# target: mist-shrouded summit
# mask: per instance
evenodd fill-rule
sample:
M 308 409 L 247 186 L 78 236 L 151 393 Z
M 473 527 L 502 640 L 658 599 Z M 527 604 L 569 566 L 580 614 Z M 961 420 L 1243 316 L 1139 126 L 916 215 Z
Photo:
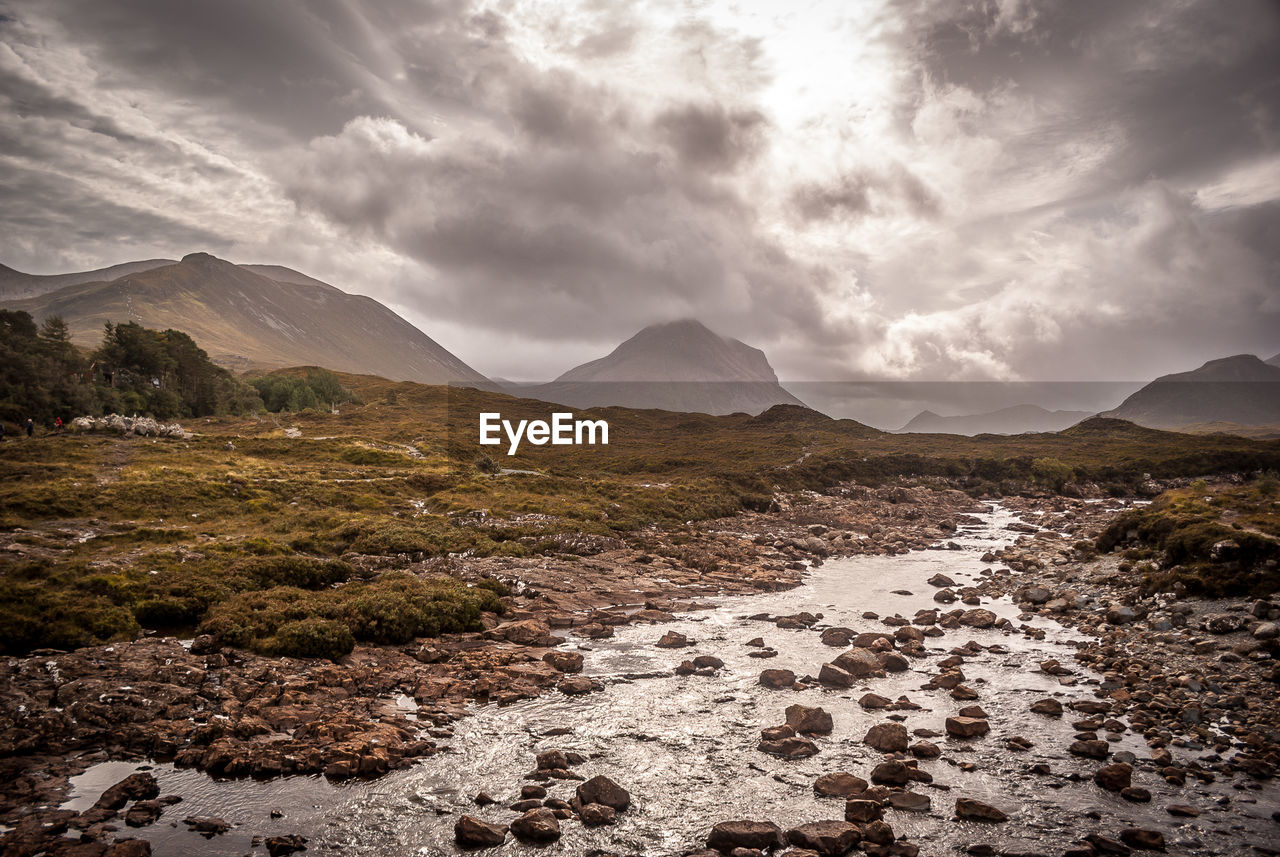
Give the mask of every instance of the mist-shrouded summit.
M 579 407 L 611 405 L 715 414 L 742 412 L 757 414 L 777 404 L 804 405 L 778 384 L 778 379 L 764 352 L 737 340 L 718 335 L 697 320 L 687 319 L 646 327 L 605 356 L 570 369 L 548 384 L 520 387 L 518 394 Z
M 1280 426 L 1280 366 L 1270 365 L 1254 355 L 1243 354 L 1210 361 L 1195 370 L 1162 376 L 1127 398 L 1121 405 L 1103 416 L 1121 418 L 1154 428 L 1214 428 Z
M 84 283 L 109 281 L 131 274 L 140 273 L 158 267 L 175 264 L 173 259 L 151 259 L 134 262 L 129 262 L 88 271 L 49 275 L 28 274 L 0 264 L 0 301 L 11 301 L 39 297 L 65 287 Z
M 186 332 L 219 364 L 235 369 L 264 369 L 305 365 L 426 383 L 459 383 L 488 387 L 487 379 L 390 309 L 371 298 L 348 293 L 299 272 L 276 266 L 240 266 L 205 253 L 192 253 L 178 262 L 134 263 L 89 273 L 115 276 L 105 281 L 79 279 L 32 298 L 3 300 L 6 308 L 27 311 L 38 320 L 57 315 L 68 323 L 75 343 L 92 348 L 100 343 L 104 323 L 135 322 L 154 329 L 177 329 Z

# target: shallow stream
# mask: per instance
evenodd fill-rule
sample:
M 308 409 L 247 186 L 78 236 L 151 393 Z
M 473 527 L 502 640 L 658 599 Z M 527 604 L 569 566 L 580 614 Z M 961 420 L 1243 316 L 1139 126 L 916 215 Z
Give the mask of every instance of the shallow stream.
M 630 791 L 634 805 L 613 826 L 586 830 L 575 819 L 562 822 L 563 838 L 548 849 L 508 842 L 494 853 L 587 854 L 597 850 L 622 854 L 675 855 L 700 846 L 713 823 L 730 818 L 770 819 L 784 828 L 808 821 L 843 818 L 843 800 L 814 797 L 811 784 L 820 774 L 844 770 L 866 779 L 881 756 L 860 742 L 870 726 L 895 715 L 861 709 L 856 701 L 868 690 L 892 699 L 905 694 L 923 710 L 899 712 L 907 728 L 943 731 L 944 719 L 969 702 L 955 702 L 945 690 L 921 690 L 941 659 L 970 640 L 1008 650 L 967 657 L 962 669 L 990 718 L 991 734 L 974 742 L 932 738 L 943 750 L 943 758 L 919 762 L 936 783 L 912 787 L 933 801 L 929 813 L 886 810 L 886 820 L 928 856 L 985 841 L 1007 851 L 1053 853 L 1089 831 L 1113 837 L 1125 826 L 1162 829 L 1174 853 L 1228 855 L 1276 839 L 1277 790 L 1254 791 L 1226 782 L 1173 789 L 1146 766 L 1137 766 L 1133 783 L 1152 790 L 1151 804 L 1132 804 L 1093 785 L 1091 774 L 1101 763 L 1070 757 L 1072 711 L 1057 720 L 1028 712 L 1032 700 L 1090 698 L 1099 677 L 1076 667 L 1067 630 L 1038 618 L 1026 623 L 1046 630 L 1044 641 L 998 630 L 956 629 L 926 640 L 930 656 L 911 661 L 911 670 L 842 690 L 776 691 L 757 684 L 762 668 L 785 668 L 811 676 L 842 650 L 822 645 L 818 630 L 783 630 L 747 615 L 822 612 L 820 627 L 839 624 L 861 632 L 887 629 L 862 612 L 911 617 L 918 609 L 936 607 L 927 579 L 940 571 L 964 586 L 980 578 L 982 553 L 1010 542 L 1018 535 L 1004 528 L 1017 518 L 999 507 L 953 536 L 962 549 L 832 560 L 812 570 L 804 586 L 787 592 L 723 599 L 714 610 L 684 615 L 671 625 L 622 627 L 608 640 L 585 643 L 586 673 L 606 683 L 605 691 L 575 698 L 554 693 L 506 707 L 486 706 L 456 724 L 447 752 L 372 782 L 329 783 L 322 778 L 216 781 L 198 772 L 151 765 L 163 793 L 183 796 L 154 826 L 127 833 L 151 839 L 156 856 L 248 854 L 252 837 L 299 833 L 309 837 L 308 852 L 353 855 L 457 855 L 451 829 L 461 813 L 507 824 L 536 752 L 551 748 L 577 751 L 590 759 L 577 772 L 608 775 Z M 782 761 L 756 750 L 760 728 L 784 723 L 784 707 L 799 702 L 831 711 L 836 730 L 816 739 L 820 754 L 801 761 Z M 87 808 L 102 790 L 140 766 L 107 762 L 75 779 L 71 808 Z M 977 798 L 1007 810 L 1012 820 L 997 826 L 951 820 L 958 796 Z M 230 832 L 207 840 L 187 830 L 180 820 L 190 815 L 219 816 L 235 824 Z M 673 675 L 674 666 L 699 654 L 717 655 L 726 665 L 715 677 Z M 1037 664 L 1051 657 L 1078 673 L 1073 687 L 1039 671 Z M 669 629 L 697 640 L 690 648 L 667 650 L 652 645 Z M 751 658 L 745 642 L 760 635 L 779 654 L 770 660 Z M 1196 804 L 1204 813 L 1197 819 L 1172 819 L 1163 808 L 1170 803 Z M 1146 743 L 1128 733 L 1113 749 L 1148 758 Z M 1017 607 L 1003 599 L 982 605 L 1019 625 Z M 1035 743 L 1029 752 L 1008 751 L 1003 740 L 1018 734 Z M 569 800 L 575 783 L 551 781 L 549 794 Z M 471 799 L 482 790 L 500 803 L 478 809 Z M 1038 762 L 1051 766 L 1048 777 L 1027 771 Z

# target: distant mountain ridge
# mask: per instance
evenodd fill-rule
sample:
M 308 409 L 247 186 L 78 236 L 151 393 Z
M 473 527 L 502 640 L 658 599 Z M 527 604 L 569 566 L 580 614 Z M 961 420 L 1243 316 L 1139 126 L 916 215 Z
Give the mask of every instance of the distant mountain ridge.
M 240 266 L 204 253 L 192 253 L 178 262 L 138 263 L 89 273 L 113 273 L 120 268 L 132 269 L 108 281 L 79 281 L 28 299 L 2 301 L 6 308 L 28 311 L 36 319 L 61 315 L 71 328 L 74 341 L 86 347 L 98 346 L 105 322 L 137 322 L 149 328 L 184 330 L 219 364 L 237 369 L 319 365 L 329 369 L 432 384 L 453 383 L 493 387 L 484 377 L 404 319 L 372 298 L 348 293 L 299 272 L 277 266 Z
M 0 301 L 18 300 L 38 297 L 68 286 L 91 282 L 104 282 L 166 265 L 175 264 L 174 260 L 162 259 L 154 259 L 125 263 L 90 271 L 51 275 L 38 275 L 21 272 L 0 264 Z
M 1207 362 L 1195 370 L 1162 376 L 1131 395 L 1119 407 L 1101 416 L 1124 419 L 1153 428 L 1180 428 L 1210 424 L 1233 424 L 1247 427 L 1280 426 L 1280 366 L 1271 365 L 1254 355 L 1237 355 Z
M 778 404 L 805 406 L 802 402 L 782 388 L 764 352 L 732 338 L 721 337 L 696 320 L 688 319 L 646 327 L 603 357 L 572 368 L 548 384 L 514 387 L 516 394 L 577 407 L 618 406 L 713 414 L 743 413 L 758 414 Z
M 1087 411 L 1057 410 L 1051 411 L 1033 404 L 1021 404 L 985 413 L 949 416 L 941 416 L 929 410 L 922 411 L 896 433 L 938 433 L 963 435 L 992 434 L 1018 434 L 1030 432 L 1054 432 L 1063 430 L 1094 415 Z

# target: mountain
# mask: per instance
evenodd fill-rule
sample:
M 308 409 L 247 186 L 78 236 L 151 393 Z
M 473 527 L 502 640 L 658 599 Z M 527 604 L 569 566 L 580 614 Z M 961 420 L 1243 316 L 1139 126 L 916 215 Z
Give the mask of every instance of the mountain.
M 273 266 L 239 266 L 204 253 L 194 253 L 175 263 L 164 263 L 105 281 L 75 283 L 27 300 L 3 300 L 5 308 L 25 310 L 37 319 L 60 314 L 69 325 L 75 342 L 89 348 L 100 345 L 104 323 L 134 321 L 151 328 L 187 331 L 215 362 L 236 369 L 316 365 L 335 370 L 434 384 L 451 382 L 490 387 L 488 380 L 388 308 L 369 297 L 350 294 L 290 269 Z
M 1280 366 L 1280 354 L 1277 354 L 1265 362 L 1270 365 L 1276 366 Z
M 1254 355 L 1238 355 L 1208 362 L 1192 371 L 1162 376 L 1130 396 L 1117 408 L 1102 415 L 1129 420 L 1141 425 L 1158 428 L 1183 428 L 1217 424 L 1232 424 L 1245 427 L 1280 426 L 1280 366 L 1269 365 Z
M 735 339 L 721 337 L 694 319 L 647 326 L 607 355 L 567 371 L 551 383 L 517 388 L 519 395 L 576 407 L 619 406 L 719 415 L 739 412 L 758 414 L 777 404 L 804 405 L 781 387 L 764 353 Z
M 0 302 L 38 297 L 68 286 L 91 282 L 109 281 L 127 275 L 141 272 L 162 266 L 174 264 L 173 260 L 154 259 L 125 263 L 92 271 L 54 275 L 37 275 L 24 273 L 0 264 Z
M 928 410 L 923 411 L 901 428 L 897 433 L 939 433 L 963 435 L 992 434 L 1019 434 L 1029 432 L 1054 432 L 1063 430 L 1093 415 L 1087 411 L 1058 410 L 1050 411 L 1034 404 L 1023 404 L 979 414 L 948 416 L 944 417 Z

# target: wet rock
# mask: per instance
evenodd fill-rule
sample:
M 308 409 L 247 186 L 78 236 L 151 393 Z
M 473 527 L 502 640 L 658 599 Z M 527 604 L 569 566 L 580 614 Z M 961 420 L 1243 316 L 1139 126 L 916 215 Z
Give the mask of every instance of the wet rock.
M 883 846 L 889 846 L 893 844 L 896 838 L 891 826 L 882 820 L 874 820 L 863 826 L 862 831 L 863 848 L 870 853 L 870 849 L 866 847 L 865 842 Z
M 617 816 L 617 810 L 611 806 L 595 803 L 588 803 L 583 805 L 579 815 L 580 820 L 585 827 L 596 827 L 613 824 Z
M 548 793 L 546 787 L 534 784 L 528 784 L 521 787 L 521 799 L 545 799 Z
M 878 801 L 854 798 L 846 801 L 845 814 L 846 821 L 862 824 L 866 824 L 882 818 L 883 814 L 882 804 Z
M 137 772 L 106 789 L 94 804 L 95 808 L 117 810 L 121 809 L 131 800 L 144 800 L 153 799 L 159 796 L 159 789 L 155 776 L 146 772 Z
M 919 759 L 933 759 L 941 756 L 941 749 L 931 742 L 922 740 L 910 745 L 909 752 L 915 757 Z
M 1094 780 L 1097 785 L 1106 790 L 1114 792 L 1119 792 L 1131 785 L 1133 767 L 1126 763 L 1120 762 L 1101 767 L 1094 773 Z
M 567 675 L 557 683 L 557 689 L 566 695 L 571 696 L 581 695 L 602 689 L 602 684 L 586 676 L 580 675 Z
M 1003 811 L 993 806 L 978 800 L 967 798 L 957 798 L 955 805 L 955 816 L 960 819 L 988 822 L 1005 822 L 1009 816 Z
M 1218 614 L 1207 617 L 1204 623 L 1205 630 L 1212 634 L 1221 635 L 1230 633 L 1240 630 L 1247 623 L 1245 617 L 1234 614 Z
M 910 812 L 929 812 L 931 808 L 930 798 L 926 795 L 908 791 L 896 791 L 889 794 L 887 798 L 887 803 L 896 810 Z
M 843 647 L 848 646 L 855 635 L 854 630 L 844 627 L 830 627 L 823 631 L 820 638 L 821 642 L 825 645 L 835 647 Z
M 872 783 L 891 786 L 905 786 L 910 780 L 910 775 L 907 766 L 901 761 L 895 759 L 882 762 L 875 766 L 871 772 L 870 779 Z
M 692 662 L 695 669 L 705 669 L 716 670 L 721 669 L 725 666 L 723 660 L 715 656 L 707 655 L 702 655 L 694 658 Z
M 800 825 L 787 831 L 786 836 L 788 843 L 798 847 L 808 849 L 826 857 L 841 857 L 855 847 L 861 838 L 861 830 L 852 823 L 839 821 L 819 821 Z
M 761 730 L 762 739 L 768 741 L 776 741 L 795 736 L 795 731 L 790 725 L 781 725 L 783 726 L 769 727 Z
M 220 817 L 198 816 L 190 816 L 184 819 L 184 823 L 193 831 L 208 838 L 225 833 L 231 827 L 230 823 Z
M 812 707 L 796 704 L 787 707 L 785 711 L 787 724 L 797 733 L 803 735 L 829 734 L 833 729 L 833 722 L 831 714 L 819 707 Z
M 832 663 L 826 663 L 820 668 L 818 679 L 820 684 L 829 687 L 845 688 L 852 687 L 856 679 L 848 672 Z
M 570 766 L 570 761 L 566 753 L 560 750 L 548 750 L 536 754 L 536 766 L 539 771 L 560 770 L 567 770 Z
M 692 641 L 686 636 L 677 632 L 669 631 L 660 638 L 655 644 L 656 647 L 661 648 L 670 649 L 686 647 L 692 645 Z
M 1163 834 L 1155 830 L 1139 828 L 1126 828 L 1120 832 L 1119 837 L 1124 844 L 1136 850 L 1146 850 L 1165 851 L 1165 840 Z
M 542 806 L 543 804 L 542 800 L 533 798 L 519 800 L 513 803 L 508 808 L 518 813 L 522 813 Z
M 761 672 L 759 678 L 759 685 L 773 689 L 790 689 L 794 686 L 796 678 L 795 673 L 790 670 L 782 669 L 766 669 Z
M 557 670 L 564 673 L 579 673 L 584 667 L 584 656 L 578 652 L 552 651 L 543 655 L 543 660 Z
M 473 801 L 477 806 L 483 806 L 492 805 L 498 801 L 483 791 L 478 793 L 474 796 Z
M 547 843 L 552 842 L 560 838 L 561 833 L 558 821 L 553 811 L 546 808 L 537 808 L 529 810 L 511 822 L 509 829 L 512 835 L 523 842 L 540 843 Z
M 855 647 L 848 650 L 835 658 L 832 663 L 852 676 L 861 677 L 875 675 L 881 672 L 882 668 L 876 653 L 868 649 Z
M 813 790 L 815 795 L 823 797 L 842 797 L 847 798 L 859 795 L 866 791 L 868 784 L 866 780 L 846 772 L 833 772 L 818 777 L 813 784 Z
M 992 628 L 996 623 L 998 617 L 991 611 L 986 609 L 978 608 L 964 611 L 959 618 L 960 624 L 969 627 L 980 629 Z
M 1110 754 L 1110 748 L 1106 741 L 1094 739 L 1075 740 L 1068 749 L 1071 754 L 1087 758 L 1104 759 Z
M 150 843 L 146 840 L 134 839 L 122 839 L 116 841 L 105 850 L 104 857 L 151 857 L 152 852 Z
M 746 642 L 745 645 L 751 647 L 762 648 L 766 645 L 762 637 L 756 637 Z
M 300 835 L 292 834 L 269 837 L 264 842 L 270 857 L 283 857 L 287 855 L 306 850 L 307 839 Z
M 879 659 L 882 669 L 888 672 L 903 672 L 909 669 L 910 664 L 904 656 L 895 652 L 884 653 Z
M 1129 624 L 1136 620 L 1136 615 L 1132 608 L 1125 606 L 1115 606 L 1108 609 L 1105 614 L 1105 619 L 1108 624 L 1120 626 Z
M 896 752 L 905 752 L 909 745 L 909 739 L 906 727 L 899 723 L 887 723 L 873 725 L 864 737 L 863 742 L 874 749 L 887 753 Z
M 1147 803 L 1151 801 L 1152 797 L 1151 793 L 1147 788 L 1133 786 L 1129 786 L 1120 790 L 1121 797 L 1133 803 Z
M 553 636 L 547 623 L 537 619 L 526 619 L 505 623 L 484 632 L 484 638 L 491 640 L 499 640 L 527 646 L 548 645 L 557 645 L 562 641 L 557 637 Z
M 162 813 L 164 806 L 159 800 L 143 800 L 135 802 L 124 815 L 125 824 L 132 827 L 142 827 L 154 823 Z
M 576 796 L 583 805 L 595 803 L 610 807 L 618 811 L 625 811 L 630 805 L 630 796 L 628 792 L 607 776 L 598 775 L 580 784 L 576 790 Z
M 787 759 L 797 759 L 811 757 L 819 752 L 818 747 L 810 740 L 798 737 L 788 737 L 777 740 L 763 740 L 757 745 L 757 749 L 774 756 Z
M 750 848 L 762 851 L 782 847 L 783 843 L 782 831 L 773 822 L 745 820 L 729 820 L 715 824 L 707 838 L 707 846 L 724 854 L 728 854 L 736 848 Z
M 929 585 L 940 588 L 956 586 L 956 583 L 949 577 L 941 573 L 937 573 L 926 581 Z
M 1092 848 L 1094 853 L 1108 855 L 1127 855 L 1131 853 L 1131 849 L 1121 841 L 1097 834 L 1089 834 L 1084 837 L 1084 841 Z
M 1031 706 L 1030 710 L 1035 713 L 1051 716 L 1061 716 L 1063 712 L 1063 706 L 1058 700 L 1050 698 L 1046 698 L 1035 701 Z
M 989 731 L 989 725 L 985 719 L 970 717 L 959 716 L 946 718 L 945 728 L 948 735 L 955 738 L 970 739 L 986 735 Z

